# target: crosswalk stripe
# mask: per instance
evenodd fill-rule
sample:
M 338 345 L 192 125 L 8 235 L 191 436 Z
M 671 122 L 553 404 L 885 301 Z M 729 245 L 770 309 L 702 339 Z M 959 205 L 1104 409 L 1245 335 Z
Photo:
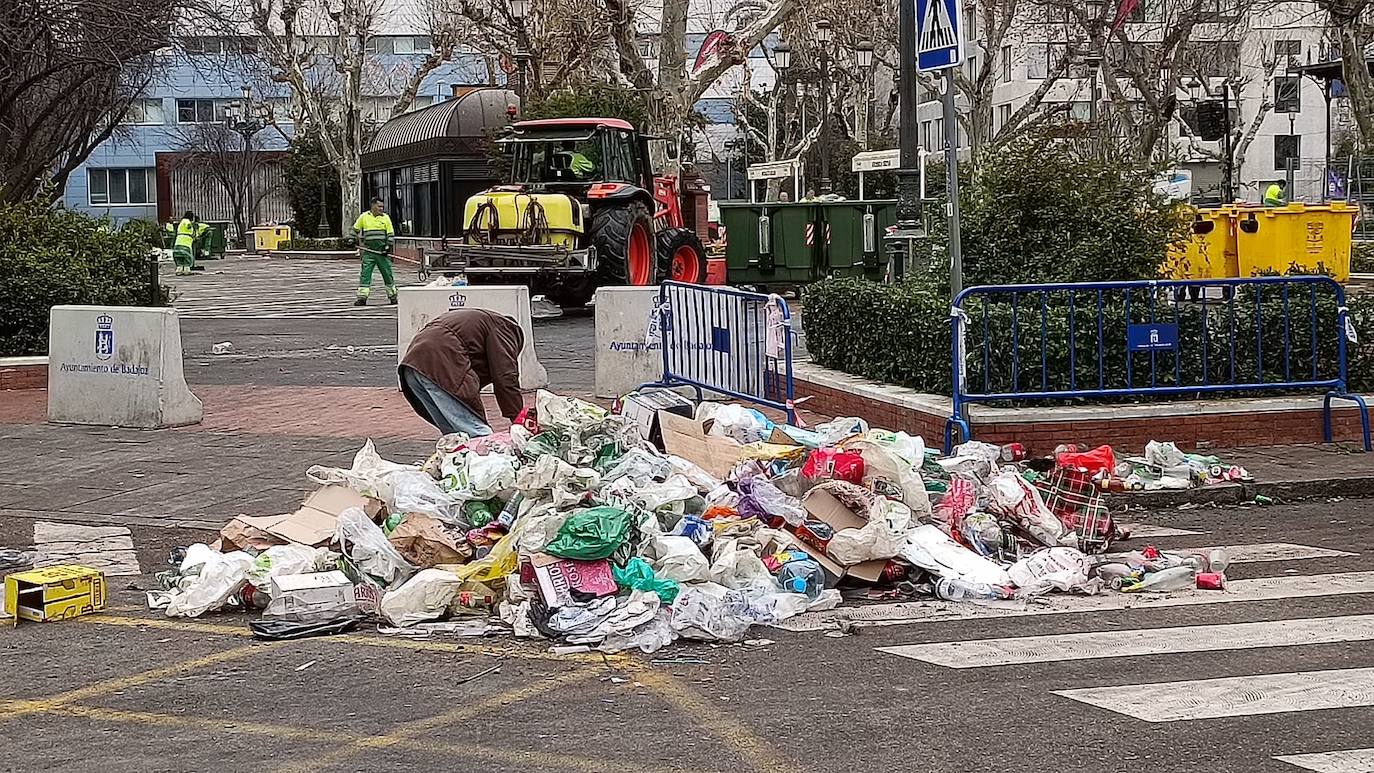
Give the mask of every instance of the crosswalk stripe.
M 1366 748 L 1327 752 L 1279 756 L 1273 758 L 1278 761 L 1317 773 L 1369 773 L 1374 770 L 1374 749 Z
M 1374 706 L 1374 667 L 1255 675 L 1146 684 L 1137 684 L 1052 691 L 1057 695 L 1151 723 Z
M 1132 540 L 1141 539 L 1149 539 L 1178 536 L 1186 536 L 1206 534 L 1208 532 L 1157 526 L 1146 524 L 1126 525 Z
M 1297 619 L 1249 623 L 1138 629 L 931 643 L 876 648 L 881 652 L 957 669 L 1076 660 L 1257 648 L 1374 640 L 1374 614 L 1338 617 Z
M 776 624 L 777 628 L 792 631 L 811 631 L 832 630 L 844 620 L 875 626 L 924 624 L 962 619 L 1066 614 L 1131 609 L 1147 609 L 1225 603 L 1276 600 L 1308 597 L 1374 593 L 1374 570 L 1314 575 L 1273 577 L 1230 581 L 1226 591 L 1185 591 L 1175 595 L 1158 595 L 1107 593 L 1091 596 L 1052 595 L 1046 598 L 1046 603 L 1022 609 L 987 608 L 956 602 L 929 601 L 863 606 L 802 614 Z
M 1226 553 L 1232 563 L 1251 563 L 1277 561 L 1304 560 L 1318 558 L 1355 556 L 1359 554 L 1346 551 L 1291 543 L 1256 543 L 1230 546 L 1220 546 Z M 1182 549 L 1164 548 L 1168 551 L 1181 552 L 1198 552 L 1205 553 L 1218 546 L 1182 548 Z

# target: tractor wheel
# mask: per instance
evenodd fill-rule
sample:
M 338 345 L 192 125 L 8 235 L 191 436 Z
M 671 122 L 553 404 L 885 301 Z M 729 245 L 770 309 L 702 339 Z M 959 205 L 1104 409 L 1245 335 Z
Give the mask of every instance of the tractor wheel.
M 659 276 L 664 279 L 687 283 L 705 284 L 707 275 L 707 269 L 705 249 L 700 239 L 694 231 L 686 228 L 666 228 L 658 233 L 656 240 Z
M 590 243 L 596 249 L 597 263 L 597 285 L 649 285 L 656 284 L 652 223 L 649 209 L 641 201 L 631 201 L 626 203 L 601 205 L 593 210 L 590 228 Z

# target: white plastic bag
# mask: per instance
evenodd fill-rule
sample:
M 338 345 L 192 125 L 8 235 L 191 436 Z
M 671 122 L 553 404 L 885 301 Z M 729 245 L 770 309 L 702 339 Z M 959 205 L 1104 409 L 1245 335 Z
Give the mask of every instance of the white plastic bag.
M 168 617 L 198 617 L 206 612 L 221 609 L 230 597 L 242 590 L 248 583 L 248 574 L 253 565 L 253 557 L 241 551 L 222 554 L 212 550 L 206 545 L 197 543 L 190 546 L 180 568 L 181 573 L 185 576 L 171 595 L 166 611 Z
M 936 526 L 925 523 L 908 533 L 908 543 L 900 555 L 906 561 L 941 577 L 1000 585 L 1010 584 L 1010 577 L 1000 566 L 956 543 Z
M 554 429 L 564 431 L 576 431 L 600 422 L 608 415 L 605 410 L 595 405 L 576 398 L 561 396 L 545 390 L 539 390 L 536 395 L 536 408 L 540 429 Z
M 863 437 L 843 444 L 842 449 L 858 452 L 864 461 L 863 485 L 875 493 L 905 504 L 916 519 L 928 518 L 932 512 L 929 496 L 917 467 L 901 458 L 878 442 Z
M 707 581 L 711 578 L 710 564 L 692 539 L 684 536 L 657 535 L 650 544 L 653 555 L 651 564 L 657 576 L 682 583 Z
M 474 452 L 461 452 L 446 457 L 441 466 L 445 487 L 453 497 L 463 500 L 487 500 L 515 488 L 517 463 L 514 457 L 501 453 L 478 454 Z
M 254 587 L 265 591 L 270 590 L 270 581 L 272 577 L 309 573 L 320 570 L 327 559 L 329 552 L 325 547 L 315 548 L 293 543 L 269 547 L 255 558 L 253 565 L 248 572 L 247 578 Z
M 730 540 L 718 540 L 710 568 L 710 581 L 727 588 L 740 590 L 755 589 L 766 592 L 779 592 L 781 588 L 758 556 L 746 547 L 737 539 Z
M 434 517 L 448 525 L 452 526 L 460 522 L 462 512 L 463 500 L 446 493 L 430 475 L 419 471 L 401 470 L 391 474 L 389 478 L 393 491 L 393 496 L 389 503 L 389 511 L 393 513 L 420 513 Z
M 876 497 L 868 512 L 868 521 L 862 528 L 848 528 L 837 531 L 827 545 L 827 553 L 840 563 L 847 566 L 871 560 L 891 558 L 898 555 L 906 545 L 906 536 L 912 520 L 912 511 L 904 504 L 881 497 Z
M 987 492 L 989 500 L 988 509 L 997 514 L 1015 520 L 1036 539 L 1046 546 L 1054 546 L 1062 544 L 1077 544 L 1077 535 L 1067 534 L 1062 523 L 1046 505 L 1039 491 L 1028 483 L 1014 467 L 1002 468 L 989 482 Z
M 731 438 L 742 444 L 765 441 L 771 431 L 773 424 L 759 411 L 735 404 L 724 404 L 717 407 L 709 416 L 714 420 L 708 434 Z M 704 418 L 699 412 L 698 419 Z
M 1102 580 L 1088 578 L 1087 557 L 1075 548 L 1060 546 L 1039 550 L 1019 560 L 1007 569 L 1007 573 L 1023 595 L 1039 595 L 1053 590 L 1076 591 L 1093 595 L 1101 589 Z
M 437 619 L 446 613 L 450 604 L 454 601 L 463 582 L 457 575 L 446 571 L 431 568 L 422 570 L 398 587 L 385 593 L 380 603 L 379 613 L 391 624 L 400 627 L 409 627 L 421 622 Z
M 635 628 L 628 634 L 614 634 L 607 637 L 596 649 L 601 652 L 615 653 L 636 648 L 645 654 L 651 654 L 672 643 L 677 637 L 671 626 L 668 610 L 659 609 L 651 620 Z
M 403 470 L 419 471 L 419 467 L 394 463 L 383 459 L 377 452 L 373 442 L 370 438 L 355 455 L 351 468 L 347 470 L 316 465 L 308 468 L 306 475 L 309 480 L 320 485 L 342 484 L 365 496 L 384 502 L 391 502 L 393 494 L 389 478 L 392 473 Z
M 864 419 L 853 417 L 837 417 L 828 422 L 817 425 L 814 430 L 819 447 L 834 446 L 847 437 L 864 434 L 869 431 L 869 425 Z
M 925 464 L 925 445 L 922 437 L 918 435 L 913 436 L 903 431 L 892 432 L 880 429 L 871 429 L 865 434 L 865 438 L 883 447 L 903 461 L 919 470 Z
M 376 579 L 386 588 L 395 587 L 416 571 L 387 539 L 381 529 L 358 507 L 345 509 L 338 517 L 336 536 L 342 555 L 360 571 Z
M 713 583 L 703 583 L 683 587 L 671 607 L 670 622 L 673 629 L 682 637 L 710 641 L 740 641 L 755 620 L 749 615 L 749 602 L 744 593 Z

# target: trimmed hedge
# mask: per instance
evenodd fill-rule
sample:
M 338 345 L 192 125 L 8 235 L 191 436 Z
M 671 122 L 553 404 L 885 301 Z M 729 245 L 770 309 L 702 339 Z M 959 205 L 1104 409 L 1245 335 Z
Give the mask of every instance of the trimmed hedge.
M 282 242 L 277 249 L 289 251 L 339 251 L 348 249 L 342 245 L 342 240 L 338 238 L 322 238 L 318 239 L 298 236 Z
M 99 220 L 58 207 L 54 209 L 34 201 L 15 204 L 0 204 L 0 229 L 7 237 L 0 241 L 0 277 L 4 277 L 4 312 L 0 314 L 0 356 L 39 355 L 47 353 L 49 312 L 53 305 L 78 304 L 123 306 L 167 304 L 167 287 L 160 287 L 157 298 L 150 297 L 150 229 L 139 221 L 115 231 L 107 220 Z
M 945 291 L 915 282 L 892 286 L 859 279 L 828 279 L 809 286 L 803 294 L 803 323 L 809 352 L 817 364 L 875 380 L 948 395 L 951 384 L 949 303 Z M 1097 388 L 1099 379 L 1095 293 L 1075 293 L 1072 338 L 1068 293 L 1050 295 L 1047 313 L 1042 318 L 1038 294 L 1020 297 L 1014 305 L 1010 296 L 969 303 L 966 328 L 967 382 L 972 390 L 989 393 Z M 1266 382 L 1309 378 L 1314 368 L 1306 296 L 1291 295 L 1286 316 L 1281 290 L 1263 292 L 1259 330 L 1254 323 L 1255 296 L 1252 291 L 1238 293 L 1233 304 L 1213 301 L 1206 306 L 1206 383 L 1253 379 L 1258 371 Z M 1150 295 L 1142 290 L 1132 295 L 1129 312 L 1120 300 L 1103 304 L 1102 386 L 1109 389 L 1150 384 L 1150 355 L 1135 354 L 1128 368 L 1124 345 L 1127 323 L 1150 322 Z M 1155 321 L 1172 323 L 1177 309 L 1181 356 L 1157 354 L 1156 385 L 1204 383 L 1202 305 L 1185 300 L 1177 305 L 1155 297 Z M 1349 381 L 1352 391 L 1374 392 L 1374 296 L 1356 296 L 1347 301 L 1361 342 L 1349 350 Z M 1331 378 L 1336 356 L 1334 297 L 1318 295 L 1317 378 Z M 1284 378 L 1285 352 L 1291 378 Z M 1237 343 L 1233 354 L 1227 343 L 1233 336 Z M 1050 342 L 1042 354 L 1041 340 Z M 1285 338 L 1284 317 L 1290 320 Z
M 1354 273 L 1374 273 L 1374 242 L 1361 242 L 1357 241 L 1352 244 L 1351 271 Z

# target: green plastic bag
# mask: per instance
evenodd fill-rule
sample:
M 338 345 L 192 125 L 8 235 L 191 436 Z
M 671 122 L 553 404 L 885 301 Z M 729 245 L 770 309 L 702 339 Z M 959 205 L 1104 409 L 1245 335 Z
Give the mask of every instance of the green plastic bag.
M 632 557 L 624 567 L 612 566 L 614 580 L 620 588 L 654 592 L 665 605 L 672 604 L 680 591 L 680 585 L 677 581 L 657 577 L 649 563 L 638 557 Z
M 497 499 L 489 500 L 474 500 L 466 502 L 463 507 L 465 520 L 474 528 L 482 528 L 491 522 L 501 510 L 503 504 Z
M 607 506 L 599 506 L 583 510 L 568 518 L 558 532 L 555 538 L 545 549 L 546 553 L 565 558 L 579 560 L 596 560 L 608 558 L 626 541 L 630 525 L 630 514 L 623 509 Z

